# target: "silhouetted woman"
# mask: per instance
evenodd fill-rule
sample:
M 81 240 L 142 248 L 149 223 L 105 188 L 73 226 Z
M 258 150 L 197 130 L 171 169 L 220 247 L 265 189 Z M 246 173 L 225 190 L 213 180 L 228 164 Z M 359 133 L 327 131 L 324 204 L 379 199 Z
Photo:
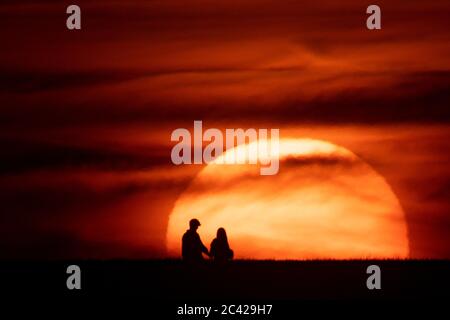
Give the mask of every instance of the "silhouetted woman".
M 211 244 L 210 255 L 214 261 L 219 262 L 225 262 L 232 259 L 233 257 L 233 251 L 231 250 L 229 246 L 227 237 L 226 232 L 224 228 L 219 228 L 217 231 L 217 237 L 213 240 Z

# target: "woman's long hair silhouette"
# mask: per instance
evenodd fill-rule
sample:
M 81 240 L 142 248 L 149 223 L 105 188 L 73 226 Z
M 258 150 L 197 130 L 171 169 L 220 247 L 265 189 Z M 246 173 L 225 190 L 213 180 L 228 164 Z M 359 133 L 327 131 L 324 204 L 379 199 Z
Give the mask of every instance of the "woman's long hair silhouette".
M 216 238 L 212 241 L 211 246 L 210 254 L 211 256 L 215 261 L 222 262 L 229 260 L 233 258 L 233 251 L 230 249 L 226 232 L 224 228 L 218 228 Z

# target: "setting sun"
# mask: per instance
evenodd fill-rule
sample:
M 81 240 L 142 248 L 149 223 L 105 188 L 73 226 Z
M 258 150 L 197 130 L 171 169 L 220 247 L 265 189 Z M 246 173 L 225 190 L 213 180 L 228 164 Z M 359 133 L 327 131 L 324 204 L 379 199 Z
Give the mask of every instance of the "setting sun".
M 279 147 L 280 170 L 278 174 L 270 178 L 260 175 L 258 165 L 218 165 L 228 152 L 233 151 L 242 160 L 252 156 L 259 144 L 267 144 L 265 140 L 239 146 L 227 152 L 203 169 L 177 201 L 169 219 L 167 238 L 167 248 L 170 255 L 176 257 L 180 251 L 180 238 L 186 229 L 188 221 L 194 217 L 202 222 L 199 232 L 206 245 L 210 243 L 219 227 L 224 227 L 229 235 L 230 244 L 235 251 L 236 258 L 269 259 L 307 259 L 396 258 L 406 258 L 410 254 L 404 213 L 397 198 L 384 178 L 358 157 L 347 149 L 324 141 L 308 139 L 281 139 Z M 275 156 L 272 149 L 270 156 Z

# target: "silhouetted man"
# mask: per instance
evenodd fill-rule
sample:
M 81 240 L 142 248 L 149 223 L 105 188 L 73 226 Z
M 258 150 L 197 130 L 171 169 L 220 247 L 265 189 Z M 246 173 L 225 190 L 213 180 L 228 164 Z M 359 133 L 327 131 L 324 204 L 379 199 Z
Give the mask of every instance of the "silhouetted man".
M 204 246 L 197 231 L 196 231 L 200 225 L 199 220 L 193 219 L 189 221 L 190 229 L 186 231 L 182 238 L 182 256 L 184 261 L 191 262 L 198 262 L 203 261 L 202 253 L 209 255 L 208 249 Z

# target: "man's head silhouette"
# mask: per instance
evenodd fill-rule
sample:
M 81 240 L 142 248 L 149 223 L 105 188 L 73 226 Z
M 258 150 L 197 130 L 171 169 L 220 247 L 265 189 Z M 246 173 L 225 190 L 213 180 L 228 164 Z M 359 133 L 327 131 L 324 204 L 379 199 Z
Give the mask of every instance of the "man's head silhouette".
M 198 219 L 191 219 L 189 223 L 190 229 L 193 230 L 197 230 L 200 225 L 201 225 Z

